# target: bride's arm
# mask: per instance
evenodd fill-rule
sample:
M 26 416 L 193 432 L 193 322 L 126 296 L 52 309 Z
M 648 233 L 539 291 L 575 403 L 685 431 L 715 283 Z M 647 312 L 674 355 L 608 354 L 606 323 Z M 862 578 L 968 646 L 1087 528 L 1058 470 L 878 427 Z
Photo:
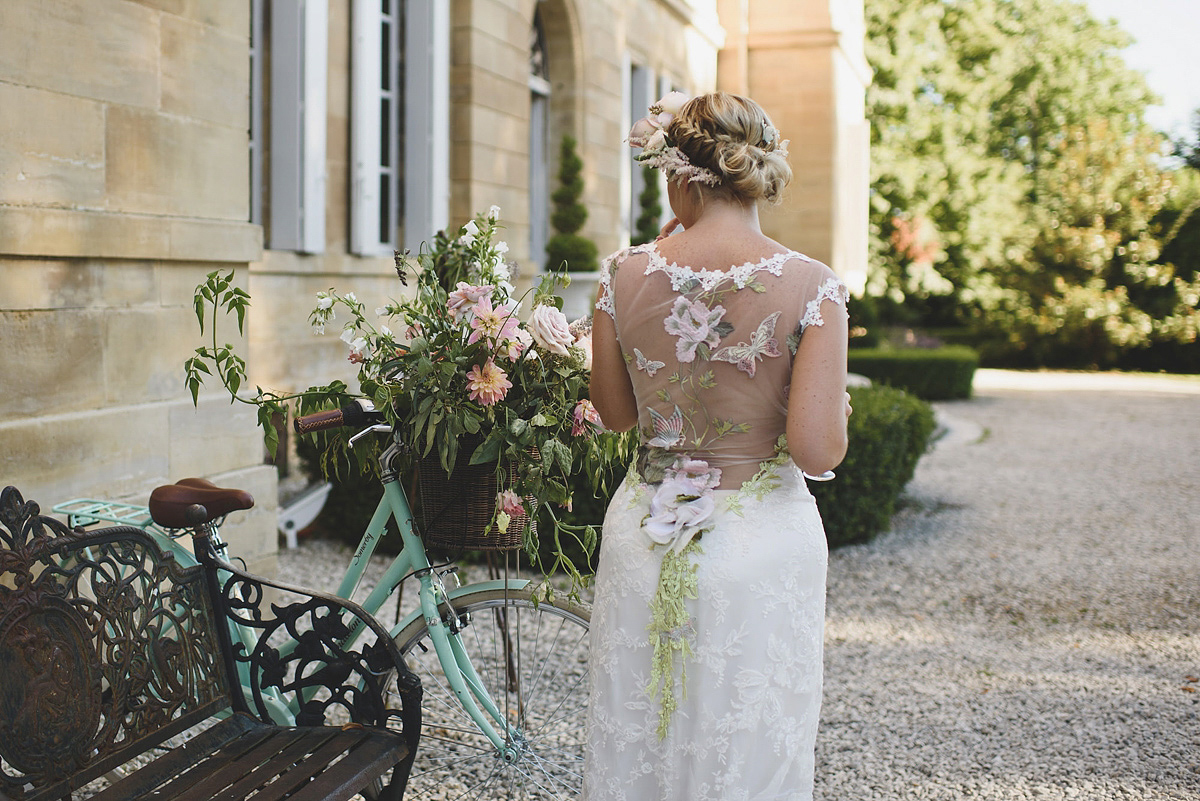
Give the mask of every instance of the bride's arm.
M 592 369 L 590 381 L 590 397 L 606 428 L 613 431 L 625 431 L 635 426 L 638 418 L 636 400 L 631 382 L 616 334 L 615 324 L 609 314 L 597 308 L 593 321 L 592 340 Z
M 845 306 L 830 300 L 825 300 L 819 305 L 824 324 L 808 326 L 803 333 L 794 362 L 788 403 L 787 434 L 789 448 L 793 461 L 809 475 L 818 475 L 837 466 L 845 456 L 847 448 L 847 419 L 850 409 L 846 391 L 848 322 Z

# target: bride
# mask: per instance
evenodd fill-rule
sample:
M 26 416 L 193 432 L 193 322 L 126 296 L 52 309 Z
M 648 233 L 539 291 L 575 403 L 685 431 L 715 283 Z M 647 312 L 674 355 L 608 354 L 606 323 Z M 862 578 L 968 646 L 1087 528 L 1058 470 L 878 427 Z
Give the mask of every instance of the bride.
M 758 202 L 777 202 L 791 177 L 786 145 L 762 108 L 749 98 L 718 92 L 688 100 L 677 92 L 664 97 L 631 131 L 629 142 L 644 149 L 638 160 L 665 171 L 673 219 L 656 242 L 620 251 L 604 261 L 594 321 L 591 398 L 607 428 L 639 431 L 639 456 L 606 511 L 591 626 L 590 697 L 584 798 L 629 801 L 811 799 L 822 684 L 823 625 L 827 551 L 820 516 L 801 472 L 817 476 L 837 466 L 845 454 L 849 397 L 846 393 L 847 289 L 829 268 L 764 236 L 759 225 Z

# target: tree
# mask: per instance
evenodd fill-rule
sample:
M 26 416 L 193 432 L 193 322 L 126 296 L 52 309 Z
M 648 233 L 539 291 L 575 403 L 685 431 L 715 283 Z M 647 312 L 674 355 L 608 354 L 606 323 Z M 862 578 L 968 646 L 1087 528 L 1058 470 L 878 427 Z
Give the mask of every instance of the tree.
M 555 233 L 546 244 L 547 259 L 546 266 L 547 271 L 556 271 L 564 268 L 574 271 L 594 271 L 598 269 L 598 250 L 596 244 L 578 233 L 587 220 L 587 209 L 580 201 L 583 192 L 582 161 L 576 151 L 576 140 L 571 135 L 564 135 L 560 148 L 560 167 L 558 175 L 559 185 L 551 195 L 554 206 L 550 221 Z
M 642 174 L 644 187 L 638 197 L 640 213 L 636 221 L 635 230 L 631 243 L 635 245 L 653 241 L 659 234 L 661 227 L 660 223 L 662 215 L 661 194 L 658 172 L 653 167 L 642 166 Z
M 1128 40 L 1113 24 L 1097 22 L 1074 0 L 868 0 L 868 56 L 876 76 L 867 98 L 872 129 L 872 221 L 877 269 L 871 287 L 918 300 L 941 293 L 969 303 L 990 288 L 989 278 L 1026 254 L 1035 232 L 1028 211 L 1044 190 L 1041 176 L 1054 171 L 1064 130 L 1073 125 L 1088 125 L 1093 119 L 1120 120 L 1121 131 L 1138 130 L 1151 97 L 1142 77 L 1126 67 L 1118 52 Z M 940 253 L 932 265 L 935 275 L 913 273 L 913 261 L 892 245 L 897 226 L 904 222 L 930 225 Z
M 987 340 L 997 358 L 1037 363 L 1109 364 L 1162 338 L 1194 338 L 1193 276 L 1162 262 L 1158 250 L 1164 226 L 1156 220 L 1170 199 L 1161 164 L 1165 141 L 1145 125 L 1144 110 L 1154 99 L 1141 75 L 1127 68 L 1119 52 L 1129 39 L 1112 23 L 1098 22 L 1075 0 L 868 0 L 868 56 L 876 76 L 867 98 L 872 129 L 872 270 L 867 290 L 892 297 L 930 322 L 971 323 Z

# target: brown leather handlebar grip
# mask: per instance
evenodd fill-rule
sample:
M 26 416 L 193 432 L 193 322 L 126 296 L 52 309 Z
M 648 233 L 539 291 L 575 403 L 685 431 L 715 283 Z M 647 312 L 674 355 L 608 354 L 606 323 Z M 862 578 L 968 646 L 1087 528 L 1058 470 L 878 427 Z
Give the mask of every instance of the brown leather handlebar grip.
M 307 434 L 318 431 L 341 427 L 345 424 L 343 409 L 334 409 L 297 417 L 294 421 L 294 430 L 300 434 Z

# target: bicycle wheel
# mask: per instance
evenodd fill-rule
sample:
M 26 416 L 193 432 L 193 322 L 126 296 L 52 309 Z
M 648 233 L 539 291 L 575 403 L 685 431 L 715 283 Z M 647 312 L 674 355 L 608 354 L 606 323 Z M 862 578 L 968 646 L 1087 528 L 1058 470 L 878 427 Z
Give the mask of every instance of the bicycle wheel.
M 466 592 L 454 601 L 461 641 L 485 687 L 500 710 L 520 733 L 511 741 L 507 760 L 481 733 L 453 695 L 435 653 L 424 620 L 413 621 L 395 640 L 412 670 L 421 678 L 424 692 L 422 735 L 405 798 L 419 799 L 575 799 L 581 794 L 585 741 L 589 608 L 563 600 L 533 602 L 529 590 L 497 590 Z

